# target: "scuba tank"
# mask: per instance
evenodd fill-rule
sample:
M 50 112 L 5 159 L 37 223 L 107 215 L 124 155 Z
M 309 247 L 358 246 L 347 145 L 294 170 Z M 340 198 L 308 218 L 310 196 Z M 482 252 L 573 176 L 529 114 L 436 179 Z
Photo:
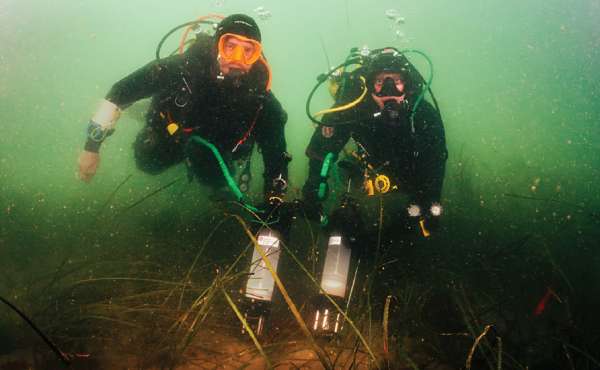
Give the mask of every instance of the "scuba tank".
M 340 205 L 331 215 L 327 229 L 328 238 L 327 248 L 321 278 L 320 286 L 323 292 L 330 296 L 340 306 L 347 306 L 351 298 L 352 286 L 349 278 L 352 265 L 358 258 L 358 252 L 361 248 L 359 244 L 359 234 L 363 228 L 357 203 L 346 193 Z M 312 328 L 317 335 L 329 336 L 337 334 L 343 328 L 343 316 L 322 293 L 316 297 L 314 302 L 315 310 L 313 315 Z
M 278 233 L 272 230 L 263 228 L 259 232 L 257 238 L 257 245 L 253 253 L 250 268 L 250 273 L 245 288 L 246 308 L 244 314 L 245 318 L 252 329 L 259 337 L 263 331 L 266 319 L 270 313 L 275 282 L 264 258 L 265 256 L 276 273 L 281 252 L 280 237 Z M 242 334 L 246 330 L 242 328 Z

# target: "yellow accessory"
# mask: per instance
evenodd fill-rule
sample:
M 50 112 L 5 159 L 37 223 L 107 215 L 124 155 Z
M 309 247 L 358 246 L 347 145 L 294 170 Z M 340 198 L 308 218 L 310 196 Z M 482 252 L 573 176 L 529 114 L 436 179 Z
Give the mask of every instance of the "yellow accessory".
M 385 175 L 378 175 L 374 180 L 367 178 L 364 183 L 364 187 L 366 192 L 368 196 L 372 196 L 376 194 L 374 193 L 384 194 L 388 192 L 392 189 L 390 178 Z M 395 185 L 393 188 L 396 189 L 398 188 Z
M 385 175 L 379 175 L 375 178 L 374 185 L 375 189 L 380 193 L 386 193 L 390 190 L 391 184 L 389 177 Z
M 375 193 L 373 182 L 371 179 L 367 179 L 364 183 L 365 192 L 366 191 L 368 196 L 373 196 Z
M 339 84 L 337 81 L 331 80 L 329 86 L 328 85 L 328 90 L 330 94 L 334 99 L 336 95 L 338 90 L 339 90 Z
M 270 196 L 268 199 L 270 203 L 280 204 L 283 203 L 283 198 L 278 196 Z
M 343 67 L 336 70 L 329 79 L 329 83 L 328 90 L 332 98 L 335 98 L 340 86 L 340 80 L 342 75 L 343 77 L 344 69 Z
M 426 236 L 426 238 L 430 236 L 430 232 L 426 229 L 425 225 L 425 221 L 424 219 L 420 219 L 419 221 L 419 225 L 422 233 L 425 238 Z
M 172 122 L 168 124 L 166 128 L 168 132 L 170 135 L 174 135 L 178 130 L 179 129 L 179 125 L 176 123 Z
M 342 106 L 337 107 L 324 110 L 318 112 L 314 114 L 314 118 L 315 117 L 329 113 L 339 112 L 350 109 L 351 108 L 355 106 L 363 100 L 367 93 L 368 88 L 367 90 L 366 82 L 365 78 L 361 75 L 360 78 L 362 85 L 361 87 L 363 90 L 361 94 L 358 98 L 351 102 Z

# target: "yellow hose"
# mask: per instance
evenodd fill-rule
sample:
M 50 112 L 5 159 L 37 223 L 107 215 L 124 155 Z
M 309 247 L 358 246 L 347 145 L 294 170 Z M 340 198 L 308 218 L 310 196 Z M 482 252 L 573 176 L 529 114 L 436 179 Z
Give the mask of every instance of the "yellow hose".
M 360 79 L 362 83 L 362 88 L 363 90 L 361 94 L 358 98 L 351 102 L 342 106 L 337 107 L 323 110 L 318 112 L 314 114 L 314 118 L 328 113 L 340 112 L 351 108 L 355 106 L 363 100 L 367 93 L 366 81 L 364 77 L 360 75 Z

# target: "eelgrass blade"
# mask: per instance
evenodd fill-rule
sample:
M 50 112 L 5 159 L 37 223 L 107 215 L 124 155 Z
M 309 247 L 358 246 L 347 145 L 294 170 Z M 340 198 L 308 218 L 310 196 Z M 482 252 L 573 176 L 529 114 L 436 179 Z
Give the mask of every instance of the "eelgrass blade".
M 148 194 L 144 196 L 135 202 L 121 210 L 117 216 L 121 216 L 121 215 L 142 203 L 148 199 L 159 193 L 164 190 L 170 187 L 181 180 L 184 177 L 179 177 L 174 180 L 154 190 Z
M 389 310 L 392 296 L 388 295 L 385 302 L 383 318 L 383 350 L 386 355 L 389 353 L 388 342 L 388 332 Z
M 230 297 L 224 289 L 222 289 L 222 293 L 223 293 L 228 303 L 244 327 L 246 331 L 251 338 L 253 342 L 257 349 L 264 358 L 269 369 L 272 369 L 273 367 L 268 357 L 264 351 L 257 338 L 253 331 L 245 319 L 237 306 Z
M 473 346 L 471 348 L 467 358 L 466 365 L 466 369 L 469 370 L 471 369 L 472 360 L 474 353 L 480 342 L 485 336 L 491 328 L 493 326 L 489 324 L 487 325 L 486 325 L 483 332 L 478 336 L 474 342 Z
M 118 184 L 116 188 L 113 190 L 107 199 L 103 204 L 98 212 L 96 216 L 96 219 L 98 219 L 108 206 L 122 186 L 124 186 L 133 175 L 134 174 L 129 174 L 122 182 Z

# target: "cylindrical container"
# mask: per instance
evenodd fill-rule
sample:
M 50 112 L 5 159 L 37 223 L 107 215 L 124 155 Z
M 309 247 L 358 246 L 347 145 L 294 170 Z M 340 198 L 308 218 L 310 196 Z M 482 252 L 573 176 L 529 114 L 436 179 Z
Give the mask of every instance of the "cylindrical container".
M 276 272 L 280 253 L 280 240 L 277 234 L 270 230 L 265 229 L 260 231 L 257 240 L 259 245 L 255 247 L 250 268 L 250 275 L 247 282 L 245 294 L 248 298 L 266 301 L 271 301 L 275 283 L 273 277 L 270 272 L 256 247 L 261 248 Z
M 327 249 L 324 267 L 321 282 L 321 288 L 329 295 L 345 298 L 349 268 L 351 259 L 351 249 L 344 244 L 343 236 L 336 234 L 330 236 Z

